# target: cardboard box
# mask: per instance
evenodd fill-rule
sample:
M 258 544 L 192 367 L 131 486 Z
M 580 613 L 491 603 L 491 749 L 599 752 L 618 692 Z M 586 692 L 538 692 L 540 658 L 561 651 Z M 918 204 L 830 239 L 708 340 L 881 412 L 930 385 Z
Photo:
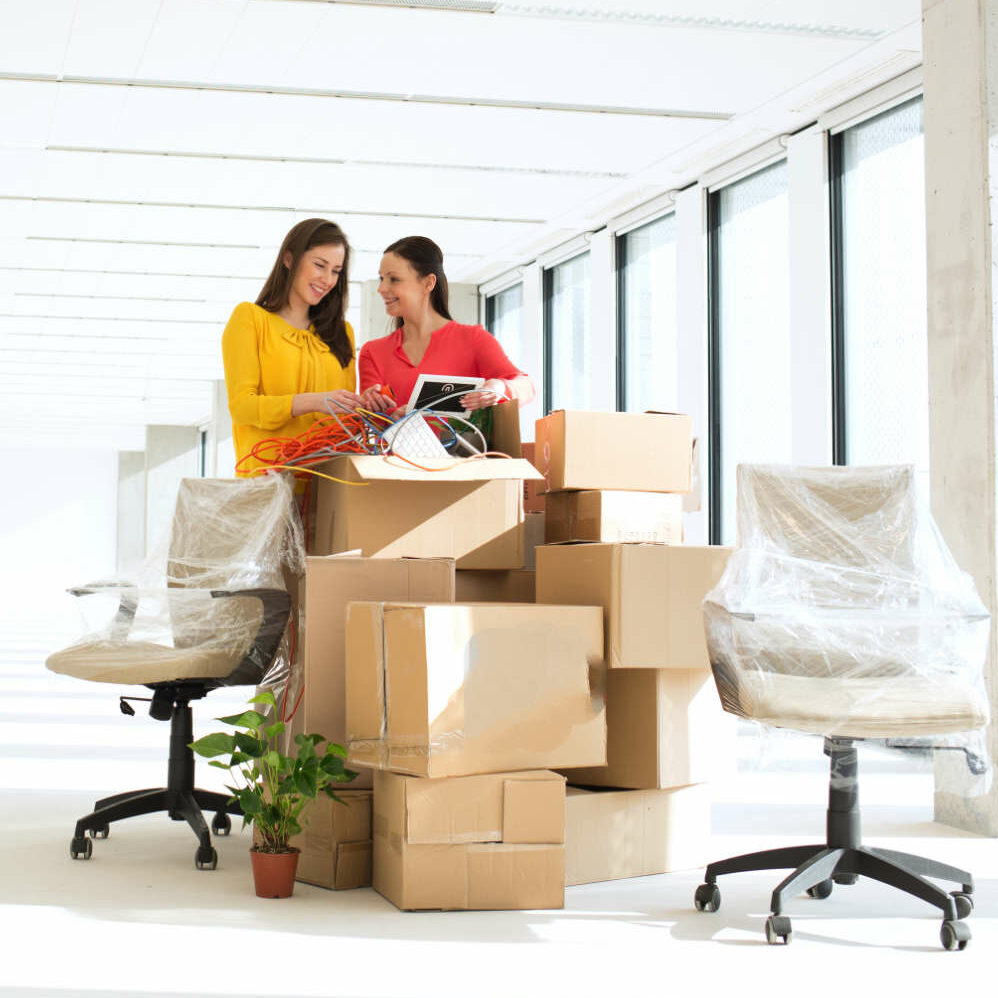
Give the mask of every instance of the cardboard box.
M 523 909 L 564 907 L 564 848 L 565 794 L 563 778 L 546 770 L 425 780 L 383 772 L 375 773 L 374 848 L 374 888 L 399 908 L 410 910 Z
M 543 479 L 539 480 L 528 479 L 524 481 L 524 513 L 537 512 L 545 512 L 546 502 Z M 522 457 L 530 462 L 539 472 L 541 471 L 535 458 L 535 444 L 531 442 L 523 442 L 521 446 Z
M 677 493 L 637 492 L 614 490 L 554 492 L 547 495 L 544 538 L 546 543 L 587 542 L 608 542 L 682 544 L 683 536 L 683 496 Z
M 497 571 L 461 570 L 456 572 L 455 602 L 533 603 L 535 599 L 535 573 L 532 569 Z
M 709 669 L 701 606 L 704 596 L 720 579 L 732 549 L 726 547 L 612 544 L 582 544 L 574 545 L 547 545 L 537 549 L 536 602 L 603 606 L 607 664 L 610 669 L 635 668 Z
M 700 784 L 664 790 L 592 790 L 568 787 L 565 805 L 565 877 L 567 886 L 671 872 L 704 866 L 710 861 L 711 797 L 708 786 Z
M 669 413 L 631 413 L 558 410 L 536 421 L 536 458 L 548 492 L 577 489 L 685 492 L 691 488 L 692 424 L 689 415 Z
M 302 592 L 302 624 L 298 644 L 303 669 L 304 691 L 298 711 L 292 723 L 292 734 L 297 731 L 320 733 L 333 742 L 346 745 L 346 611 L 349 600 L 363 599 L 438 602 L 453 602 L 455 590 L 455 563 L 449 559 L 375 559 L 345 556 L 307 557 Z M 359 788 L 371 786 L 371 773 L 363 769 L 349 786 Z M 292 690 L 288 694 L 293 704 L 298 691 Z
M 303 832 L 290 841 L 301 850 L 296 876 L 296 880 L 326 888 L 338 890 L 370 886 L 372 882 L 372 790 L 336 789 L 337 794 L 344 802 L 338 803 L 322 795 L 308 808 Z
M 341 481 L 316 478 L 316 554 L 327 554 L 355 550 L 368 557 L 453 557 L 460 568 L 499 569 L 524 567 L 522 481 L 539 473 L 524 459 L 471 460 L 457 464 L 451 459 L 426 459 L 420 463 L 433 471 L 422 470 L 395 457 L 363 456 L 341 457 L 320 466 L 321 473 Z
M 540 607 L 530 604 L 421 604 L 350 602 L 347 617 L 347 719 L 349 764 L 423 776 L 451 776 L 578 765 L 601 765 L 606 761 L 601 612 L 598 607 Z
M 607 766 L 561 769 L 573 785 L 634 789 L 665 789 L 707 782 L 732 770 L 735 758 L 735 717 L 724 713 L 709 670 L 635 669 L 611 671 L 607 677 Z

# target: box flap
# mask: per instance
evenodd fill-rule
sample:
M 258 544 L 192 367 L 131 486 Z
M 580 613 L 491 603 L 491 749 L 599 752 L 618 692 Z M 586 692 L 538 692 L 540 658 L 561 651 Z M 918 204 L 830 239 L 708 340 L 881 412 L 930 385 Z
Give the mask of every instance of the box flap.
M 334 887 L 338 890 L 359 888 L 372 885 L 372 841 L 341 843 L 336 847 L 335 864 Z
M 543 477 L 530 462 L 520 458 L 476 459 L 428 458 L 420 460 L 418 467 L 393 456 L 354 455 L 337 458 L 320 467 L 329 475 L 355 481 L 368 480 L 446 482 L 505 480 L 539 480 Z
M 565 808 L 564 776 L 550 779 L 529 781 L 513 778 L 505 779 L 503 789 L 503 841 L 508 844 L 559 844 L 564 842 Z

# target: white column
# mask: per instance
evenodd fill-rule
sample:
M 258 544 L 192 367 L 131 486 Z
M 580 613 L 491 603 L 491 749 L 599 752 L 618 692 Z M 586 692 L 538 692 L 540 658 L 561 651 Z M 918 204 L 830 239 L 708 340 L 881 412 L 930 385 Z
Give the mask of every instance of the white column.
M 146 483 L 145 466 L 145 454 L 141 451 L 119 451 L 117 455 L 117 489 L 116 552 L 115 565 L 118 578 L 134 582 L 145 555 Z
M 998 559 L 996 517 L 995 280 L 992 272 L 996 235 L 992 222 L 998 185 L 998 8 L 989 0 L 923 0 L 924 88 L 926 170 L 929 406 L 930 420 L 930 483 L 933 512 L 959 564 L 971 573 L 993 617 L 988 681 L 992 715 L 998 715 L 995 678 L 996 620 L 996 563 Z M 998 780 L 983 794 L 975 793 L 965 762 L 958 753 L 936 753 L 935 814 L 940 821 L 993 835 L 998 833 Z M 998 760 L 994 725 L 988 733 L 988 750 L 992 769 Z
M 179 484 L 182 477 L 199 477 L 199 448 L 200 432 L 197 427 L 181 426 L 147 426 L 145 456 L 145 493 L 146 503 L 145 548 L 147 555 L 165 548 L 172 519 Z
M 614 411 L 616 407 L 616 305 L 614 236 L 605 228 L 592 235 L 589 248 L 590 254 L 592 371 L 592 409 Z

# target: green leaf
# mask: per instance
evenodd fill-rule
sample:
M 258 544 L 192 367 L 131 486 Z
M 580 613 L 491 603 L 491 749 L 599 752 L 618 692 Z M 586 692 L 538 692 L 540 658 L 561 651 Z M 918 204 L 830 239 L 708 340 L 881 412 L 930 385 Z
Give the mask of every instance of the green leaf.
M 264 758 L 265 763 L 272 768 L 276 770 L 279 770 L 281 766 L 282 758 L 281 754 L 275 750 L 270 750 Z
M 326 755 L 335 755 L 345 759 L 347 756 L 347 750 L 341 745 L 336 743 L 328 742 L 326 746 Z
M 214 767 L 224 770 L 228 770 L 232 768 L 229 763 L 224 763 L 214 759 L 209 761 L 208 765 Z
M 260 728 L 267 720 L 264 716 L 255 711 L 245 711 L 240 714 L 217 718 L 221 722 L 229 724 L 233 726 L 246 728 L 255 730 Z
M 269 690 L 264 690 L 264 691 L 255 695 L 246 702 L 251 703 L 263 703 L 275 708 L 276 708 L 276 701 L 273 692 Z
M 263 809 L 262 800 L 260 795 L 255 789 L 244 789 L 237 791 L 236 795 L 245 815 L 255 815 L 260 814 Z
M 232 735 L 222 732 L 216 732 L 205 736 L 188 745 L 196 754 L 209 758 L 232 752 L 235 746 L 235 742 Z
M 314 798 L 317 793 L 317 781 L 315 773 L 307 770 L 303 770 L 295 775 L 295 784 L 300 793 L 310 798 Z
M 283 722 L 279 721 L 263 729 L 267 738 L 272 739 L 286 730 L 286 726 Z
M 263 758 L 267 751 L 267 746 L 264 741 L 252 734 L 244 732 L 237 732 L 234 737 L 236 746 L 249 757 L 255 759 Z

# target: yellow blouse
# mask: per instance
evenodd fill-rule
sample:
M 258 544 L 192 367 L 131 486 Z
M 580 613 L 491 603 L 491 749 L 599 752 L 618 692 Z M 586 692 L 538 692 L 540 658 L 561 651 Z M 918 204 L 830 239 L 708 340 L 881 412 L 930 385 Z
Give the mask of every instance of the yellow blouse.
M 308 429 L 320 413 L 310 413 L 291 418 L 292 399 L 296 394 L 343 389 L 355 391 L 355 357 L 345 369 L 311 327 L 307 331 L 296 328 L 278 315 L 249 302 L 244 302 L 236 306 L 222 335 L 222 353 L 238 470 L 237 475 L 248 475 L 263 464 L 251 457 L 238 464 L 259 441 L 276 436 L 292 437 Z M 355 341 L 352 328 L 347 322 L 346 330 L 352 348 Z

